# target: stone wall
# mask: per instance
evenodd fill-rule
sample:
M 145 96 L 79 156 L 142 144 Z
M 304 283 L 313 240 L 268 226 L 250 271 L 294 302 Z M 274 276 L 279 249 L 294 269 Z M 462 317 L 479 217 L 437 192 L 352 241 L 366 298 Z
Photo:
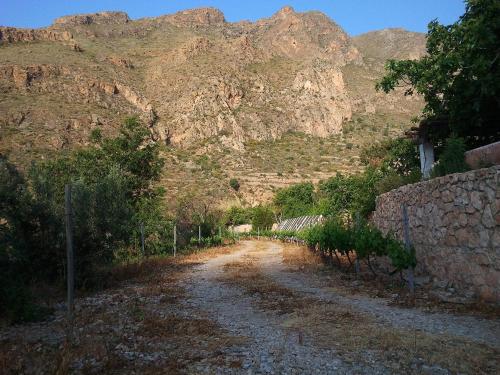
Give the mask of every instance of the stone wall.
M 402 240 L 402 203 L 407 206 L 410 229 L 410 237 L 415 248 L 418 263 L 416 274 L 429 276 L 435 285 L 456 293 L 463 299 L 470 301 L 479 300 L 500 304 L 500 165 L 458 174 L 454 174 L 398 188 L 378 197 L 373 220 L 376 226 L 385 233 L 391 231 Z

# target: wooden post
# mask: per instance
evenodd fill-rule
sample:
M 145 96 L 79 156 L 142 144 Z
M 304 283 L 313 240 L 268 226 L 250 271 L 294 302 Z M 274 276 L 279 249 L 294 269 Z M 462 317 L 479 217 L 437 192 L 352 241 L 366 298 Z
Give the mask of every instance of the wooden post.
M 146 256 L 145 251 L 145 247 L 144 230 L 144 223 L 141 223 L 140 227 L 141 237 L 141 248 L 143 256 Z
M 176 228 L 176 224 L 174 224 L 173 235 L 173 256 L 176 257 L 176 245 L 177 237 Z
M 359 230 L 361 225 L 361 221 L 359 212 L 356 212 L 356 223 L 355 221 L 356 230 Z M 358 257 L 358 254 L 356 254 L 355 265 L 355 271 L 358 276 L 360 272 L 360 265 Z
M 219 238 L 221 238 L 222 239 L 221 226 L 219 226 Z
M 73 318 L 74 308 L 74 258 L 72 218 L 71 195 L 71 185 L 65 185 L 65 214 L 66 234 L 67 256 L 67 300 L 68 318 L 71 322 Z
M 260 228 L 258 228 L 258 240 L 260 240 Z
M 201 225 L 199 225 L 198 236 L 199 245 L 201 245 Z
M 401 207 L 402 207 L 403 219 L 403 230 L 405 247 L 408 252 L 412 251 L 411 250 L 411 244 L 409 234 L 409 221 L 408 217 L 407 208 L 405 204 L 402 204 Z M 407 272 L 408 276 L 408 284 L 411 294 L 414 295 L 415 291 L 414 281 L 414 277 L 413 268 L 409 268 Z

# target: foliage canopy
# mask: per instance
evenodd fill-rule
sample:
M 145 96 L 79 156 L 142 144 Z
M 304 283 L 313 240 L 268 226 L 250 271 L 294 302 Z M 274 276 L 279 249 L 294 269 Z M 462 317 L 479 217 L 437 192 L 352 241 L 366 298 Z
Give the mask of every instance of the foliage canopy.
M 447 26 L 439 24 L 436 20 L 429 23 L 427 41 L 427 55 L 418 60 L 389 60 L 386 64 L 386 76 L 377 84 L 377 88 L 387 92 L 393 90 L 401 84 L 407 88 L 406 95 L 410 95 L 415 92 L 423 95 L 426 103 L 423 115 L 429 119 L 446 119 L 447 129 L 436 129 L 431 136 L 440 140 L 447 138 L 452 133 L 465 139 L 468 146 L 478 146 L 497 141 L 500 137 L 500 128 L 497 121 L 500 116 L 500 2 L 496 0 L 467 0 L 465 12 L 456 23 Z

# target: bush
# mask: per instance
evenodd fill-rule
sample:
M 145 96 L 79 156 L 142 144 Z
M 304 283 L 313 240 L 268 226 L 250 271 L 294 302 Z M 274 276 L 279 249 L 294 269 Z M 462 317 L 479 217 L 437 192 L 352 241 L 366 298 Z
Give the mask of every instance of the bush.
M 253 217 L 252 209 L 234 206 L 225 212 L 223 219 L 223 222 L 227 225 L 236 226 L 234 225 L 250 224 L 252 221 L 252 215 Z
M 325 252 L 329 250 L 337 251 L 342 254 L 347 254 L 351 251 L 356 251 L 358 259 L 365 259 L 371 256 L 388 256 L 397 271 L 416 266 L 416 260 L 414 250 L 408 252 L 400 241 L 394 239 L 391 235 L 385 236 L 377 229 L 366 223 L 360 223 L 356 229 L 351 228 L 336 220 L 329 220 L 323 224 L 307 229 L 300 235 L 311 249 L 318 247 L 321 252 Z
M 240 185 L 239 181 L 235 178 L 231 178 L 229 182 L 229 184 L 234 191 L 239 191 L 240 187 Z
M 72 185 L 73 227 L 75 248 L 76 286 L 81 287 L 94 287 L 101 281 L 102 270 L 116 261 L 119 250 L 131 247 L 140 222 L 144 223 L 148 231 L 148 239 L 155 238 L 155 244 L 165 243 L 167 238 L 163 228 L 167 222 L 160 211 L 159 202 L 162 192 L 152 188 L 152 182 L 158 179 L 163 163 L 159 156 L 158 146 L 150 142 L 149 130 L 139 124 L 136 119 L 128 119 L 122 127 L 119 136 L 104 140 L 97 131 L 92 133 L 93 145 L 44 162 L 35 163 L 30 170 L 27 182 L 20 174 L 4 157 L 0 156 L 0 282 L 2 286 L 0 293 L 0 314 L 12 314 L 23 319 L 33 316 L 34 308 L 30 305 L 29 286 L 36 282 L 60 283 L 64 279 L 66 267 L 64 209 L 64 187 L 67 183 Z
M 255 230 L 259 229 L 262 230 L 270 229 L 274 223 L 274 214 L 270 207 L 261 205 L 260 205 L 253 208 L 252 223 L 252 228 Z
M 283 189 L 278 190 L 274 198 L 273 203 L 277 210 L 278 214 L 284 219 L 298 217 L 307 215 L 311 213 L 314 207 L 315 200 L 314 193 L 314 185 L 309 182 L 304 183 L 295 184 Z
M 415 183 L 421 181 L 421 171 L 416 170 L 407 175 L 401 175 L 396 173 L 392 171 L 384 175 L 380 180 L 375 183 L 375 188 L 377 195 L 379 195 L 402 186 Z
M 439 158 L 438 163 L 434 167 L 432 173 L 433 177 L 443 176 L 448 174 L 464 172 L 469 169 L 465 161 L 465 153 L 466 149 L 465 142 L 462 138 L 447 138 L 445 146 Z

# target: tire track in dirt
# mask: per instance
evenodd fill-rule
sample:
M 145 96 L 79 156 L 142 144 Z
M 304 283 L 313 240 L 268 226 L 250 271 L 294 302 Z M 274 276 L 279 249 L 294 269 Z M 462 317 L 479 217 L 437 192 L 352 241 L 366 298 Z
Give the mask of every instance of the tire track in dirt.
M 214 258 L 199 266 L 186 280 L 187 290 L 191 297 L 186 303 L 204 312 L 232 335 L 247 337 L 249 341 L 248 345 L 227 348 L 227 355 L 240 358 L 242 364 L 241 369 L 221 370 L 225 373 L 263 373 L 302 374 L 306 373 L 325 374 L 384 373 L 367 368 L 360 364 L 351 364 L 345 363 L 336 355 L 335 351 L 316 347 L 312 341 L 303 341 L 297 332 L 287 330 L 281 325 L 282 319 L 260 310 L 256 307 L 255 298 L 247 295 L 240 289 L 223 283 L 218 279 L 224 274 L 224 266 L 233 262 L 240 260 L 256 249 L 256 242 L 246 241 L 241 243 L 241 249 L 233 253 Z M 199 372 L 205 373 L 206 369 L 198 367 Z
M 266 252 L 262 253 L 259 260 L 262 269 L 266 275 L 270 276 L 280 284 L 286 287 L 315 297 L 321 300 L 338 303 L 353 307 L 365 313 L 370 314 L 383 323 L 399 328 L 414 329 L 434 334 L 445 334 L 462 337 L 473 341 L 487 344 L 500 349 L 500 321 L 468 316 L 460 316 L 438 313 L 425 313 L 417 309 L 403 308 L 388 305 L 386 300 L 380 298 L 376 299 L 358 295 L 346 297 L 338 294 L 323 285 L 319 279 L 313 275 L 296 272 L 288 272 L 287 266 L 283 262 L 283 245 L 275 242 L 270 242 Z
M 216 373 L 273 373 L 296 374 L 308 373 L 369 374 L 414 373 L 444 374 L 457 372 L 464 373 L 494 373 L 498 367 L 499 322 L 470 316 L 458 316 L 447 314 L 426 313 L 417 309 L 406 309 L 387 305 L 387 301 L 359 295 L 343 296 L 325 286 L 316 275 L 303 272 L 293 272 L 283 261 L 284 244 L 268 241 L 243 241 L 235 252 L 213 258 L 198 266 L 186 276 L 185 283 L 189 297 L 185 302 L 189 308 L 213 320 L 231 335 L 248 338 L 246 343 L 224 348 L 224 354 L 241 365 L 234 369 L 217 368 Z M 418 331 L 418 348 L 412 349 L 413 338 L 410 334 L 415 327 Z M 209 369 L 200 365 L 195 370 L 201 373 L 211 373 Z

